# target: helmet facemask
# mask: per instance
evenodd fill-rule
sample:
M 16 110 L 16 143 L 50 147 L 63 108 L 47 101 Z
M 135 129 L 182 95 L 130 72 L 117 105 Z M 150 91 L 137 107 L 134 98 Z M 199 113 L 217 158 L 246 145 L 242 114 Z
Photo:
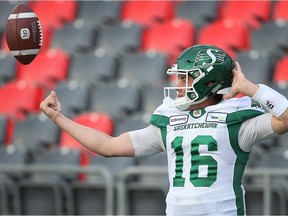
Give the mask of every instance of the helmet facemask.
M 205 75 L 200 69 L 186 70 L 177 70 L 177 64 L 176 64 L 170 69 L 168 69 L 167 74 L 171 76 L 172 75 L 176 76 L 176 82 L 178 85 L 179 75 L 184 75 L 185 77 L 185 86 L 181 87 L 176 87 L 178 86 L 172 87 L 164 87 L 164 93 L 165 97 L 167 97 L 171 98 L 172 93 L 170 92 L 175 91 L 177 91 L 176 92 L 181 89 L 185 89 L 185 96 L 181 97 L 176 97 L 174 103 L 171 107 L 176 107 L 180 110 L 187 110 L 191 105 L 200 103 L 207 99 L 206 97 L 197 102 L 197 100 L 199 97 L 199 95 L 195 89 L 194 86 L 198 81 L 202 79 Z M 189 85 L 189 76 L 192 76 L 193 80 L 192 85 Z

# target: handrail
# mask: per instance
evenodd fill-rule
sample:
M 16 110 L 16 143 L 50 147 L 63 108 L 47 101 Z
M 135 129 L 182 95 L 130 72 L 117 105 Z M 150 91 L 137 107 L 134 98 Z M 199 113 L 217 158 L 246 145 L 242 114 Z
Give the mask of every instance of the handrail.
M 105 181 L 104 181 L 106 197 L 106 202 L 105 211 L 106 215 L 111 215 L 115 212 L 113 212 L 114 206 L 114 201 L 113 197 L 114 197 L 113 185 L 114 183 L 112 175 L 108 170 L 106 167 L 99 165 L 91 165 L 84 167 L 79 166 L 75 165 L 56 165 L 58 166 L 52 165 L 5 165 L 1 164 L 0 167 L 0 173 L 7 173 L 11 174 L 20 173 L 55 173 L 64 174 L 78 173 L 97 174 L 102 176 Z
M 105 180 L 104 182 L 105 186 L 106 196 L 106 205 L 105 210 L 107 215 L 113 215 L 113 200 L 114 192 L 113 190 L 114 180 L 111 173 L 105 166 L 99 165 L 94 165 L 83 167 L 80 166 L 66 165 L 0 165 L 0 172 L 15 174 L 16 173 L 33 173 L 37 172 L 46 173 L 59 173 L 63 174 L 80 173 L 89 173 L 98 174 L 102 176 Z M 126 196 L 127 192 L 126 182 L 129 176 L 138 175 L 164 176 L 168 176 L 167 170 L 167 166 L 130 166 L 125 169 L 120 173 L 117 183 L 118 197 L 118 214 L 121 215 L 127 214 L 127 200 Z M 256 176 L 263 177 L 263 212 L 266 216 L 271 214 L 271 178 L 277 176 L 288 177 L 288 169 L 282 168 L 247 168 L 244 173 L 244 178 L 250 176 Z
M 153 166 L 132 166 L 127 168 L 123 171 L 119 177 L 119 181 L 117 182 L 118 196 L 118 214 L 121 215 L 127 214 L 127 204 L 126 193 L 127 195 L 126 181 L 129 176 L 144 174 L 147 175 L 168 175 L 166 166 L 161 166 L 157 167 Z M 244 173 L 244 178 L 250 176 L 263 176 L 263 211 L 264 215 L 271 215 L 271 178 L 277 176 L 288 177 L 288 169 L 278 168 L 277 169 L 273 168 L 247 168 Z

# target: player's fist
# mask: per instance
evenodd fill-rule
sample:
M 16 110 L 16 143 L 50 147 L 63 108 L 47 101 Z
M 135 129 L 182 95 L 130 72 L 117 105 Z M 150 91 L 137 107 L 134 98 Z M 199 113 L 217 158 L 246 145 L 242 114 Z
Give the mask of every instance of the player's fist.
M 55 91 L 51 91 L 50 95 L 44 100 L 41 102 L 40 107 L 43 112 L 51 119 L 54 121 L 61 113 L 61 105 L 58 99 L 57 95 Z

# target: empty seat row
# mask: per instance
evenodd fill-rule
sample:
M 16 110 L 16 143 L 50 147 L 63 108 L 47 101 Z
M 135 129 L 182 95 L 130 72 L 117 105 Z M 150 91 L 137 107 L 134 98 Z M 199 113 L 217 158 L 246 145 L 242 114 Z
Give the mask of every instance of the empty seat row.
M 106 158 L 99 156 L 90 156 L 87 166 L 81 165 L 81 152 L 77 150 L 73 150 L 65 148 L 55 148 L 37 155 L 33 161 L 29 161 L 26 152 L 12 146 L 4 148 L 0 148 L 0 164 L 1 173 L 0 183 L 1 213 L 10 214 L 18 214 L 31 215 L 36 214 L 40 215 L 45 214 L 59 214 L 102 215 L 106 214 L 111 215 L 117 211 L 114 207 L 118 205 L 117 197 L 118 191 L 123 189 L 117 185 L 118 180 L 126 168 L 138 166 L 146 166 L 150 164 L 142 159 L 138 161 L 134 158 Z M 137 209 L 141 201 L 134 193 L 139 192 L 145 193 L 150 184 L 147 183 L 146 189 L 133 187 L 137 178 L 133 182 L 130 178 L 126 183 L 132 186 L 127 188 L 130 192 L 127 198 L 129 202 L 138 203 L 137 206 L 130 204 L 130 214 L 140 212 L 144 209 Z M 153 211 L 164 213 L 165 209 L 165 202 L 164 198 L 166 194 L 168 186 L 167 177 L 166 181 L 161 184 L 165 189 L 160 199 L 156 197 L 155 201 L 162 203 L 161 206 L 154 205 Z M 163 153 L 155 158 L 154 162 L 156 162 L 161 168 L 162 164 L 158 161 L 165 161 L 166 155 Z M 149 207 L 147 201 L 141 205 L 143 206 Z M 145 180 L 141 179 L 143 187 L 145 184 Z M 83 173 L 85 178 L 79 179 Z M 126 199 L 119 193 L 121 199 Z M 84 167 L 92 169 L 86 171 Z M 153 188 L 157 192 L 159 187 Z M 26 165 L 26 169 L 23 169 L 23 165 Z M 142 198 L 149 200 L 147 196 Z M 9 167 L 2 166 L 4 164 Z M 10 183 L 10 187 L 6 186 Z
M 165 198 L 169 187 L 167 173 L 167 163 L 166 153 L 161 153 L 156 155 L 143 158 L 106 158 L 99 156 L 91 156 L 88 163 L 85 167 L 81 166 L 81 155 L 79 151 L 64 148 L 58 149 L 52 149 L 40 155 L 24 169 L 22 165 L 27 164 L 27 156 L 24 151 L 10 147 L 10 148 L 0 148 L 0 164 L 4 164 L 8 167 L 0 166 L 2 173 L 0 180 L 0 184 L 1 202 L 1 214 L 8 214 L 83 214 L 87 215 L 94 214 L 117 214 L 121 215 L 125 214 L 134 215 L 144 214 L 155 215 L 165 215 Z M 250 214 L 263 214 L 263 190 L 262 186 L 263 179 L 256 176 L 249 179 L 250 175 L 244 176 L 244 183 L 247 190 L 246 196 L 247 210 Z M 273 206 L 272 213 L 284 215 L 287 214 L 287 180 L 280 178 L 272 178 L 271 193 L 276 200 L 272 200 Z M 260 159 L 256 167 L 287 167 L 287 146 L 286 149 L 275 151 L 271 154 L 264 154 Z M 79 174 L 86 174 L 84 179 L 79 179 Z M 5 199 L 8 199 L 10 205 L 6 205 Z

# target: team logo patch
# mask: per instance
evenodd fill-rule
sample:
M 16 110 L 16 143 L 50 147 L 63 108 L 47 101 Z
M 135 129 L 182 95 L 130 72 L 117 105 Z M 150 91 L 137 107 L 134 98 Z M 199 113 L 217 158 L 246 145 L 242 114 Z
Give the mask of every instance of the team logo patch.
M 187 115 L 179 115 L 177 116 L 171 116 L 169 119 L 169 125 L 171 126 L 180 125 L 178 124 L 183 124 L 187 123 L 189 116 Z
M 226 123 L 227 115 L 229 114 L 225 113 L 215 112 L 210 112 L 207 114 L 206 121 L 207 122 L 211 122 Z

